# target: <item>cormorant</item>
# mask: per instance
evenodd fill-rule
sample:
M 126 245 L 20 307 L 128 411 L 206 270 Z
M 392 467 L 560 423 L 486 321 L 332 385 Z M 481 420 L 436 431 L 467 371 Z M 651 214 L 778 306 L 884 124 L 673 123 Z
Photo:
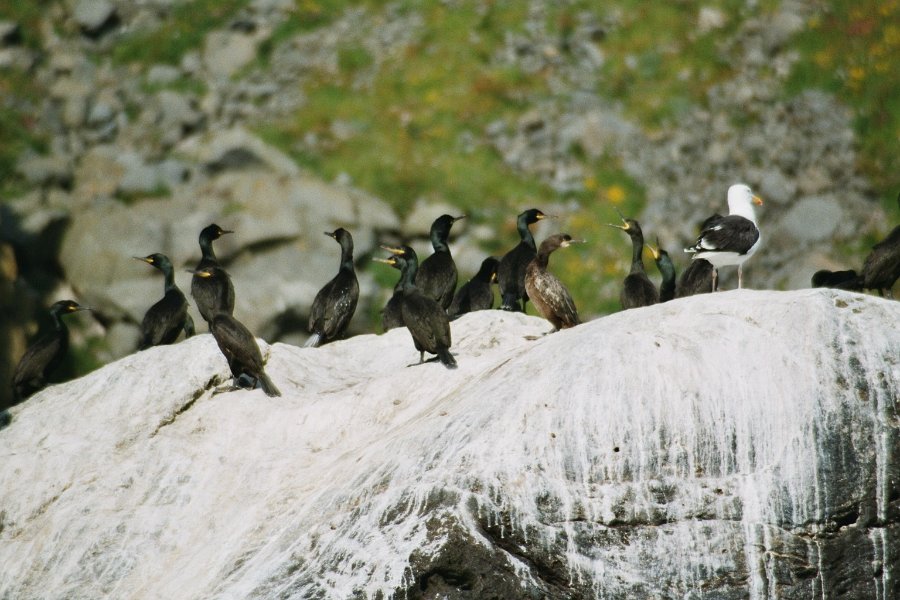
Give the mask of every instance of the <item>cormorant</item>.
M 397 260 L 393 257 L 386 259 L 375 257 L 374 261 L 385 263 L 390 265 L 396 269 L 401 271 L 401 276 L 393 290 L 393 294 L 382 310 L 382 327 L 385 332 L 391 329 L 404 326 L 401 308 L 401 298 L 402 270 L 405 260 Z
M 353 242 L 351 234 L 343 228 L 339 228 L 333 232 L 324 232 L 335 240 L 341 245 L 341 260 L 338 273 L 318 292 L 312 304 L 308 327 L 312 335 L 305 343 L 305 347 L 314 347 L 338 337 L 345 331 L 355 311 L 359 295 L 359 286 L 353 263 Z
M 199 271 L 207 267 L 219 267 L 220 273 L 216 278 L 205 278 L 195 274 L 192 279 L 191 294 L 203 319 L 209 324 L 214 313 L 219 312 L 233 314 L 235 299 L 234 287 L 228 274 L 220 265 L 213 250 L 212 242 L 225 234 L 234 233 L 229 230 L 225 230 L 215 224 L 211 224 L 202 230 L 199 236 L 199 243 L 202 253 L 202 257 L 195 270 Z
M 408 246 L 395 247 L 381 246 L 395 255 L 391 259 L 396 261 L 401 260 L 400 304 L 403 322 L 411 334 L 416 348 L 420 353 L 420 365 L 424 360 L 424 352 L 434 353 L 443 365 L 448 368 L 456 368 L 457 364 L 449 349 L 451 345 L 451 333 L 449 320 L 445 312 L 436 301 L 422 293 L 415 285 L 415 278 L 418 267 L 417 256 L 413 249 Z
M 527 266 L 525 278 L 525 288 L 528 295 L 538 312 L 553 325 L 552 333 L 562 329 L 573 327 L 581 323 L 573 300 L 570 293 L 560 280 L 547 270 L 550 254 L 559 248 L 564 248 L 574 243 L 579 243 L 585 240 L 573 240 L 569 234 L 556 234 L 548 237 L 541 244 L 535 257 Z
M 738 183 L 729 187 L 727 197 L 729 215 L 724 217 L 716 216 L 706 221 L 694 245 L 684 250 L 695 255 L 693 259 L 704 258 L 714 265 L 711 290 L 716 288 L 717 272 L 718 267 L 736 265 L 738 269 L 738 288 L 742 288 L 742 264 L 756 252 L 759 247 L 761 238 L 752 204 L 762 205 L 762 200 L 754 195 L 747 185 Z
M 444 310 L 448 308 L 453 298 L 458 279 L 457 268 L 450 252 L 448 241 L 450 231 L 453 224 L 466 216 L 455 217 L 445 214 L 437 218 L 430 227 L 430 239 L 435 252 L 423 261 L 419 266 L 416 277 L 415 284 L 423 294 L 436 300 Z
M 194 334 L 194 323 L 188 312 L 188 304 L 184 295 L 175 283 L 172 264 L 167 256 L 159 253 L 155 253 L 145 257 L 133 257 L 157 268 L 164 274 L 164 297 L 147 310 L 143 318 L 141 326 L 141 339 L 138 346 L 138 350 L 143 350 L 152 346 L 170 344 L 174 343 L 183 329 L 186 338 Z
M 714 267 L 710 262 L 704 259 L 694 259 L 683 272 L 678 282 L 676 289 L 676 298 L 678 298 L 716 291 L 714 287 L 713 277 Z
M 626 276 L 620 296 L 620 300 L 623 310 L 651 305 L 659 302 L 659 294 L 655 286 L 650 280 L 645 270 L 642 256 L 644 244 L 644 239 L 639 223 L 635 220 L 622 217 L 623 225 L 609 224 L 610 226 L 621 229 L 628 234 L 632 242 L 632 261 L 629 275 Z
M 448 314 L 452 319 L 468 312 L 491 309 L 493 307 L 494 297 L 492 285 L 496 278 L 497 268 L 499 261 L 494 257 L 487 257 L 483 261 L 479 270 L 474 277 L 461 287 L 457 291 L 448 310 Z
M 501 298 L 501 309 L 512 311 L 525 311 L 525 305 L 528 299 L 524 283 L 526 268 L 536 254 L 536 243 L 528 226 L 552 215 L 546 215 L 538 209 L 532 208 L 519 214 L 517 218 L 517 229 L 521 240 L 519 244 L 502 257 L 498 266 L 497 275 Z
M 63 359 L 69 347 L 69 332 L 61 317 L 71 313 L 90 309 L 70 300 L 63 300 L 54 303 L 50 308 L 49 312 L 53 320 L 54 330 L 41 338 L 28 347 L 15 369 L 12 381 L 13 389 L 14 403 L 19 403 L 46 386 L 48 377 L 58 366 Z
M 656 248 L 648 244 L 647 246 L 651 253 L 662 278 L 659 290 L 659 302 L 665 302 L 674 299 L 676 288 L 676 271 L 673 263 L 668 253 L 661 247 L 657 237 L 657 244 Z
M 226 360 L 234 378 L 232 389 L 245 388 L 253 389 L 259 386 L 269 396 L 281 396 L 280 392 L 264 371 L 264 365 L 261 353 L 253 335 L 247 328 L 229 313 L 214 306 L 209 324 L 210 330 Z M 223 279 L 228 276 L 220 266 L 209 266 L 192 271 L 198 278 L 214 280 L 217 285 L 224 285 Z
M 864 288 L 877 290 L 882 297 L 893 298 L 892 287 L 900 276 L 900 225 L 897 225 L 888 235 L 885 239 L 873 246 L 871 253 L 865 259 L 861 274 Z M 897 200 L 900 206 L 900 193 Z
M 863 290 L 863 279 L 856 271 L 851 269 L 838 271 L 820 270 L 813 274 L 811 278 L 811 286 L 816 288 L 823 287 L 853 291 L 859 291 Z

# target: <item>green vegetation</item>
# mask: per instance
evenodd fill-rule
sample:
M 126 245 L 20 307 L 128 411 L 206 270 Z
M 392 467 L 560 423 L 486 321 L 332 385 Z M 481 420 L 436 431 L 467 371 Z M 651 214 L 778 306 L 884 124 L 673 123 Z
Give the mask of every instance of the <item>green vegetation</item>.
M 900 187 L 900 94 L 896 93 L 900 85 L 900 74 L 896 67 L 896 58 L 900 53 L 900 0 L 833 0 L 824 16 L 813 18 L 795 42 L 803 57 L 793 71 L 788 88 L 792 94 L 814 86 L 832 92 L 854 110 L 856 128 L 861 144 L 858 168 L 872 179 L 881 194 L 883 203 L 896 222 L 900 215 L 895 197 Z

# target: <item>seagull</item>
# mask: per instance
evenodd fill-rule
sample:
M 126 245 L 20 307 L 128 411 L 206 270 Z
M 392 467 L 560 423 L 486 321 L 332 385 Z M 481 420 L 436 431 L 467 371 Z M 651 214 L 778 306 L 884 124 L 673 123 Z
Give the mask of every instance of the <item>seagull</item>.
M 712 290 L 716 290 L 717 268 L 724 266 L 738 266 L 738 288 L 742 288 L 742 264 L 756 252 L 760 245 L 761 237 L 754 212 L 753 204 L 762 205 L 762 200 L 752 192 L 749 186 L 739 183 L 729 187 L 727 197 L 729 215 L 724 217 L 717 215 L 706 220 L 694 245 L 683 250 L 694 255 L 691 260 L 704 259 L 713 264 Z

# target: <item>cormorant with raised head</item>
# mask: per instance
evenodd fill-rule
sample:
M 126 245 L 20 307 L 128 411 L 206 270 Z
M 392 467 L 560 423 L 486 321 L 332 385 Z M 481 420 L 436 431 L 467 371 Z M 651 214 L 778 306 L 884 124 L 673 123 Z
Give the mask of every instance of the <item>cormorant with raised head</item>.
M 141 326 L 141 338 L 137 350 L 142 350 L 152 346 L 173 344 L 183 330 L 186 338 L 194 334 L 194 323 L 188 312 L 188 303 L 184 295 L 175 283 L 173 267 L 168 257 L 158 252 L 144 257 L 133 257 L 159 269 L 164 275 L 164 297 L 147 310 L 143 318 Z
M 570 293 L 560 280 L 547 270 L 550 254 L 559 248 L 564 248 L 574 243 L 579 243 L 585 240 L 573 240 L 569 234 L 556 234 L 548 237 L 541 244 L 535 257 L 527 266 L 525 278 L 525 287 L 528 295 L 538 312 L 553 325 L 552 333 L 561 329 L 570 328 L 581 323 L 573 300 Z
M 659 299 L 658 291 L 647 275 L 644 266 L 642 257 L 644 244 L 644 240 L 641 228 L 638 222 L 633 219 L 628 219 L 622 216 L 623 225 L 608 224 L 611 226 L 625 231 L 629 236 L 632 242 L 632 260 L 629 274 L 625 278 L 620 296 L 620 301 L 623 309 L 628 309 L 646 306 L 658 303 Z
M 648 243 L 647 246 L 651 253 L 662 278 L 659 290 L 659 302 L 665 302 L 674 299 L 676 288 L 676 272 L 675 267 L 668 253 L 661 247 L 657 237 L 655 248 Z
M 397 260 L 393 257 L 387 259 L 374 257 L 374 261 L 388 264 L 401 272 L 400 278 L 394 287 L 393 294 L 384 307 L 381 312 L 382 316 L 382 327 L 384 332 L 394 328 L 404 326 L 401 307 L 401 300 L 402 268 L 405 263 L 403 259 Z
M 447 312 L 452 319 L 469 312 L 491 309 L 493 307 L 494 297 L 492 285 L 496 278 L 497 267 L 500 262 L 494 257 L 487 257 L 483 261 L 479 270 L 475 276 L 458 289 Z
M 688 267 L 683 271 L 676 287 L 676 298 L 680 298 L 705 293 L 715 292 L 713 278 L 714 267 L 710 262 L 704 259 L 696 259 L 691 261 Z
M 694 254 L 693 259 L 707 259 L 713 266 L 711 290 L 716 289 L 718 267 L 736 265 L 738 269 L 738 288 L 742 288 L 742 264 L 756 252 L 759 247 L 761 238 L 753 207 L 754 204 L 762 205 L 762 200 L 753 194 L 747 185 L 739 183 L 729 187 L 727 197 L 730 215 L 723 217 L 716 215 L 706 221 L 694 245 L 684 250 Z
M 195 273 L 191 285 L 191 294 L 203 319 L 209 324 L 214 313 L 219 312 L 233 314 L 235 299 L 234 288 L 229 275 L 220 265 L 213 249 L 212 242 L 225 234 L 234 233 L 230 230 L 225 230 L 215 224 L 211 224 L 203 229 L 199 236 L 199 243 L 202 253 L 202 257 L 195 270 L 199 271 L 207 267 L 218 267 L 220 272 L 215 278 L 206 278 L 199 276 Z
M 29 346 L 15 368 L 12 381 L 14 403 L 19 403 L 46 386 L 50 374 L 57 368 L 67 352 L 69 345 L 69 330 L 62 320 L 62 316 L 76 312 L 90 309 L 70 300 L 60 300 L 51 306 L 49 312 L 53 321 L 54 329 L 48 334 L 40 338 Z
M 864 289 L 877 290 L 882 297 L 893 298 L 892 288 L 900 276 L 900 225 L 897 225 L 888 235 L 885 239 L 874 245 L 872 250 L 865 260 L 861 274 Z M 900 206 L 900 193 L 897 200 Z
M 435 355 L 446 368 L 457 368 L 457 363 L 449 350 L 451 345 L 451 333 L 449 320 L 445 312 L 437 302 L 420 291 L 415 284 L 415 278 L 418 267 L 417 255 L 410 246 L 393 247 L 389 246 L 381 246 L 395 255 L 387 260 L 401 261 L 400 304 L 403 322 L 411 334 L 416 348 L 420 353 L 420 363 L 425 362 L 423 353 L 428 352 Z
M 269 396 L 280 396 L 281 393 L 265 373 L 261 352 L 252 333 L 232 315 L 217 307 L 213 307 L 213 312 L 209 321 L 210 331 L 227 361 L 234 379 L 232 389 L 244 388 L 253 389 L 259 386 Z M 209 266 L 192 271 L 199 278 L 213 280 L 216 285 L 223 285 L 223 279 L 228 276 L 220 266 Z
M 314 347 L 341 336 L 348 326 L 357 306 L 359 295 L 359 286 L 353 262 L 353 242 L 351 234 L 343 228 L 339 228 L 332 232 L 324 232 L 335 240 L 341 245 L 341 259 L 338 273 L 317 294 L 312 305 L 308 325 L 311 335 L 305 344 L 306 347 Z
M 436 300 L 444 310 L 448 308 L 453 298 L 458 279 L 457 268 L 451 254 L 448 242 L 450 231 L 453 224 L 466 216 L 455 217 L 445 214 L 437 218 L 430 227 L 430 239 L 435 252 L 419 265 L 414 285 L 424 294 Z
M 498 266 L 497 277 L 501 298 L 501 309 L 506 310 L 524 312 L 528 298 L 524 283 L 526 268 L 536 254 L 537 248 L 529 226 L 545 218 L 552 218 L 552 215 L 546 215 L 538 209 L 532 208 L 519 214 L 517 218 L 517 228 L 521 242 L 501 258 Z

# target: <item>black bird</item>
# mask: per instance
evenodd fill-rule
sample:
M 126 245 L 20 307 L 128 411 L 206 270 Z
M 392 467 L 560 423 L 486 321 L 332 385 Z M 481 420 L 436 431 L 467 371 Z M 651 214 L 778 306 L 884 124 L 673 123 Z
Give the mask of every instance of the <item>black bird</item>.
M 690 264 L 683 272 L 676 287 L 676 298 L 680 298 L 705 293 L 709 293 L 715 291 L 713 278 L 714 268 L 711 262 L 704 259 L 693 259 Z
M 639 223 L 635 220 L 622 217 L 623 225 L 609 224 L 610 226 L 621 229 L 628 234 L 632 242 L 632 260 L 629 275 L 626 276 L 620 296 L 620 300 L 623 310 L 651 305 L 659 302 L 659 294 L 656 288 L 647 275 L 644 267 L 642 255 L 644 244 L 644 239 Z
M 447 312 L 451 319 L 469 312 L 491 309 L 493 307 L 494 297 L 492 285 L 496 278 L 497 268 L 499 261 L 494 257 L 489 257 L 484 259 L 479 270 L 474 277 L 461 287 L 457 291 Z
M 53 320 L 54 330 L 29 346 L 17 365 L 12 378 L 14 403 L 19 403 L 46 386 L 50 374 L 58 367 L 69 347 L 69 332 L 61 317 L 71 313 L 90 309 L 82 306 L 71 300 L 63 300 L 55 303 L 51 306 L 49 312 Z
M 261 353 L 253 335 L 247 328 L 229 313 L 214 307 L 209 324 L 211 332 L 227 362 L 234 378 L 232 389 L 245 388 L 253 389 L 259 386 L 269 396 L 281 396 L 280 392 L 264 371 L 264 365 Z M 191 271 L 199 278 L 212 280 L 219 285 L 223 284 L 223 279 L 228 276 L 221 267 L 209 266 L 204 268 Z
M 529 226 L 538 221 L 552 216 L 546 215 L 538 209 L 532 208 L 519 214 L 517 218 L 517 229 L 521 240 L 519 244 L 502 257 L 498 266 L 497 277 L 501 298 L 501 309 L 505 310 L 525 312 L 525 303 L 529 300 L 524 285 L 526 267 L 536 255 L 537 248 Z
M 863 291 L 863 279 L 856 271 L 851 269 L 838 271 L 820 270 L 813 274 L 811 278 L 811 286 L 816 288 L 823 287 L 853 291 Z
M 401 307 L 402 268 L 406 260 L 397 260 L 393 257 L 386 259 L 375 257 L 374 261 L 385 263 L 390 265 L 396 269 L 401 271 L 401 276 L 393 290 L 393 294 L 382 310 L 382 327 L 385 332 L 391 329 L 404 326 Z
M 416 277 L 415 284 L 424 294 L 436 300 L 444 310 L 448 308 L 453 298 L 458 279 L 457 268 L 450 252 L 448 241 L 451 228 L 456 221 L 465 218 L 465 215 L 455 217 L 445 214 L 437 218 L 433 223 L 430 230 L 430 239 L 435 252 L 423 261 L 419 266 Z
M 734 265 L 738 266 L 738 288 L 742 288 L 742 264 L 753 255 L 760 246 L 761 236 L 756 221 L 753 205 L 760 205 L 764 202 L 758 197 L 754 195 L 747 185 L 738 183 L 728 187 L 727 200 L 729 208 L 729 215 L 724 217 L 716 215 L 706 220 L 694 245 L 684 250 L 694 254 L 693 259 L 705 259 L 713 264 L 713 270 L 711 290 L 716 289 L 717 271 L 718 267 Z
M 173 267 L 168 257 L 158 252 L 145 257 L 133 257 L 159 269 L 164 275 L 164 294 L 163 298 L 150 307 L 144 315 L 141 326 L 141 339 L 138 346 L 138 350 L 143 350 L 152 346 L 170 344 L 174 343 L 183 329 L 186 338 L 191 336 L 195 333 L 193 320 L 188 313 L 188 304 L 184 295 L 175 283 Z
M 341 245 L 341 260 L 338 272 L 317 294 L 312 304 L 308 327 L 312 335 L 306 342 L 305 347 L 314 347 L 341 336 L 348 326 L 357 306 L 359 295 L 359 286 L 353 263 L 353 240 L 351 234 L 343 228 L 339 228 L 333 232 L 324 232 L 335 240 Z
M 865 259 L 861 274 L 864 288 L 877 290 L 882 297 L 893 298 L 892 289 L 895 283 L 900 276 L 900 225 L 897 225 L 888 235 L 885 239 L 873 246 L 871 253 Z M 900 206 L 900 193 L 897 200 Z
M 229 230 L 225 230 L 215 224 L 211 224 L 202 230 L 199 236 L 199 243 L 202 253 L 202 257 L 195 270 L 199 271 L 207 267 L 218 267 L 221 273 L 214 278 L 206 278 L 199 276 L 195 273 L 191 285 L 191 294 L 203 319 L 209 324 L 215 312 L 224 312 L 228 314 L 233 314 L 235 299 L 234 288 L 229 275 L 220 265 L 213 250 L 212 242 L 225 234 L 234 233 Z
M 541 244 L 535 257 L 527 266 L 525 278 L 525 287 L 528 295 L 538 312 L 553 325 L 552 333 L 561 329 L 570 328 L 581 323 L 573 300 L 570 293 L 560 280 L 547 270 L 550 254 L 559 248 L 564 248 L 574 243 L 579 243 L 585 240 L 573 240 L 569 234 L 556 234 L 548 237 Z
M 425 362 L 424 357 L 425 352 L 437 355 L 437 359 L 448 368 L 456 368 L 457 364 L 449 349 L 451 345 L 451 333 L 449 320 L 445 312 L 436 301 L 422 293 L 415 285 L 415 278 L 418 267 L 417 256 L 413 249 L 408 246 L 395 247 L 381 246 L 395 255 L 387 260 L 401 261 L 400 303 L 403 322 L 411 334 L 416 348 L 420 353 L 420 363 Z
M 659 290 L 659 302 L 665 302 L 671 300 L 675 297 L 676 285 L 676 270 L 669 254 L 661 247 L 657 237 L 657 244 L 656 248 L 648 244 L 647 246 L 651 253 L 662 278 Z

